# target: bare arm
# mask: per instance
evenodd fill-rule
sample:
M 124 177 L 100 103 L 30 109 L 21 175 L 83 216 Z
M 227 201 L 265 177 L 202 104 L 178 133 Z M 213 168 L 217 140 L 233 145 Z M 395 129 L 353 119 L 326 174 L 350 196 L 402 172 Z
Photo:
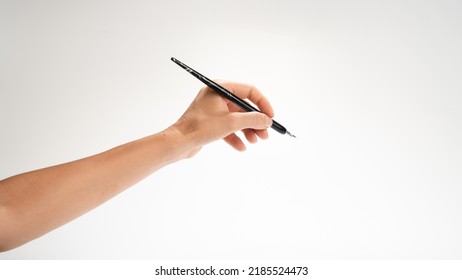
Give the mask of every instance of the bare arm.
M 272 109 L 268 102 L 258 90 L 246 85 L 231 83 L 222 84 L 240 97 L 251 99 L 266 115 L 258 113 L 240 113 L 238 109 L 216 94 L 212 93 L 209 88 L 203 88 L 182 117 L 170 127 L 158 133 L 120 146 L 99 154 L 71 162 L 21 174 L 0 181 L 0 251 L 10 250 L 42 235 L 70 221 L 103 203 L 167 164 L 195 155 L 202 146 L 218 139 L 222 139 L 238 150 L 244 150 L 245 146 L 242 140 L 233 133 L 242 129 L 249 142 L 255 142 L 258 137 L 267 138 L 267 128 L 271 125 Z

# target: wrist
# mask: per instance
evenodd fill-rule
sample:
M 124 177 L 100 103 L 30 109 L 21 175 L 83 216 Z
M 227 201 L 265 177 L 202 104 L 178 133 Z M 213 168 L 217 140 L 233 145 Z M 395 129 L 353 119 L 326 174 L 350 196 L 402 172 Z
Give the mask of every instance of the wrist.
M 173 150 L 172 155 L 172 161 L 176 161 L 193 157 L 201 148 L 201 146 L 196 144 L 194 140 L 193 130 L 187 127 L 185 123 L 179 121 L 174 124 L 161 132 L 165 142 L 168 143 L 168 149 Z

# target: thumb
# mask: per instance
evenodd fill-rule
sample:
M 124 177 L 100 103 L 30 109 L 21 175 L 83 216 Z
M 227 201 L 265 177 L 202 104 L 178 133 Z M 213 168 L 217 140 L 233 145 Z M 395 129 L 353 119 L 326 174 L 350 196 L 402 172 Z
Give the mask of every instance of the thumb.
M 244 113 L 240 112 L 236 112 L 231 114 L 232 119 L 234 120 L 230 122 L 233 126 L 234 131 L 242 130 L 248 128 L 261 130 L 259 129 L 266 129 L 272 126 L 272 119 L 266 115 L 262 113 L 258 112 L 248 112 Z

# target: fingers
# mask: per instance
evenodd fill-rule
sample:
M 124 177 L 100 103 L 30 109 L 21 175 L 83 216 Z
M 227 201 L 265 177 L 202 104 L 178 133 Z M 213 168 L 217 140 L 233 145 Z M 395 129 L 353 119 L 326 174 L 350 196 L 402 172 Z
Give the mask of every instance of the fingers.
M 268 138 L 268 134 L 266 128 L 265 130 L 261 130 L 245 129 L 243 132 L 247 140 L 251 143 L 256 143 L 257 141 L 257 136 L 262 139 L 266 139 Z M 245 151 L 246 147 L 243 141 L 234 133 L 232 133 L 224 138 L 224 141 L 234 148 L 239 151 Z
M 241 113 L 236 112 L 228 115 L 228 120 L 225 122 L 229 124 L 228 130 L 232 133 L 227 136 L 224 139 L 227 143 L 239 151 L 245 151 L 245 145 L 241 139 L 233 132 L 237 131 L 242 130 L 247 140 L 251 143 L 257 142 L 257 136 L 262 139 L 266 139 L 268 137 L 267 128 L 271 126 L 272 122 L 271 118 L 266 115 L 262 113 L 257 112 L 253 112 Z
M 256 143 L 257 141 L 257 137 L 261 139 L 268 139 L 268 130 L 266 129 L 261 129 L 257 130 L 253 129 L 244 129 L 243 132 L 248 141 L 252 143 Z M 255 139 L 252 141 L 249 138 Z
M 272 124 L 272 119 L 266 115 L 262 113 L 257 112 L 237 113 L 238 112 L 229 114 L 229 119 L 230 129 L 233 131 L 248 129 L 252 129 L 261 130 L 269 128 Z
M 246 149 L 246 147 L 242 140 L 235 134 L 233 133 L 224 138 L 224 141 L 234 148 L 239 151 L 245 151 Z
M 268 133 L 267 129 L 261 130 L 248 129 L 244 129 L 243 132 L 248 142 L 252 143 L 256 143 L 258 138 L 263 139 L 268 139 Z
M 251 129 L 245 129 L 242 131 L 246 138 L 248 142 L 252 143 L 256 143 L 257 141 L 257 136 L 255 130 Z
M 255 87 L 250 85 L 238 83 L 223 81 L 218 81 L 219 84 L 227 89 L 237 96 L 242 99 L 248 99 L 258 107 L 261 112 L 267 114 L 271 119 L 274 115 L 274 113 L 271 105 L 266 97 Z M 238 107 L 232 103 L 228 103 L 228 106 L 237 109 Z M 239 109 L 233 111 L 241 111 Z

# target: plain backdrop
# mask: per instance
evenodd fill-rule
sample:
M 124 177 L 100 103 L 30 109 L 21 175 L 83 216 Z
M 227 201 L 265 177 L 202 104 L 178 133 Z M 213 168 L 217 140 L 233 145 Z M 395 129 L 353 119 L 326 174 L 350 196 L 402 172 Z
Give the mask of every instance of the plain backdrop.
M 254 84 L 268 97 L 276 113 L 275 119 L 296 135 L 296 140 L 270 130 L 270 139 L 249 146 L 246 152 L 238 153 L 221 141 L 205 147 L 196 157 L 168 166 L 91 212 L 42 237 L 14 250 L 0 254 L 1 259 L 462 259 L 462 51 L 462 5 L 460 1 L 339 1 L 242 1 L 10 1 L 0 0 L 0 178 L 85 157 L 162 130 L 177 120 L 203 85 L 169 60 L 173 56 L 213 79 L 224 79 Z

